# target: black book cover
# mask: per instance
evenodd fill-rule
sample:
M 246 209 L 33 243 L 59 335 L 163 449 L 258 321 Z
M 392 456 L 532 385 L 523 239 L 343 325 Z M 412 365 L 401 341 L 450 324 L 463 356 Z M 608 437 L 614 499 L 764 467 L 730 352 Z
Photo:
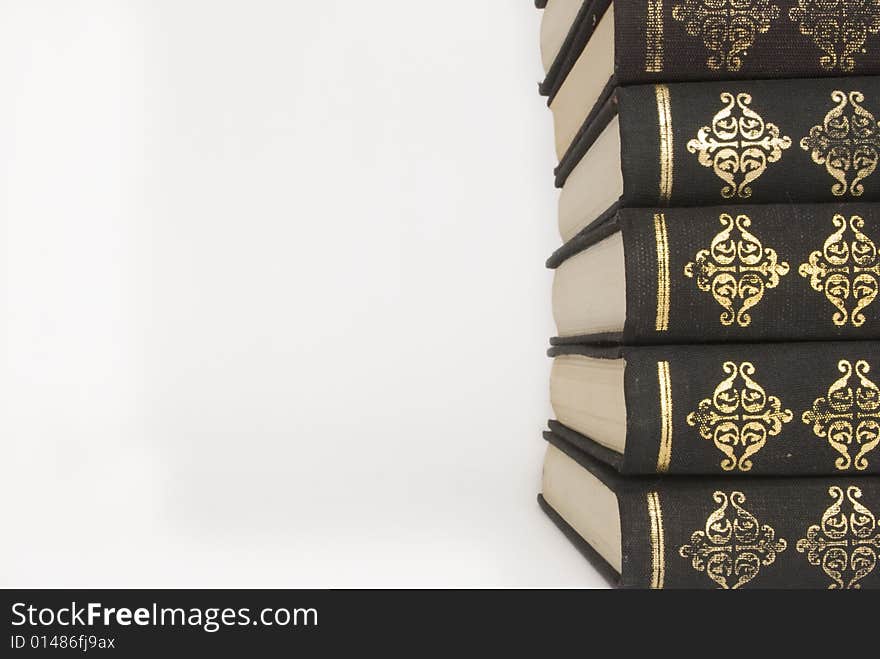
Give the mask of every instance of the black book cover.
M 625 257 L 627 319 L 620 341 L 629 344 L 699 343 L 703 342 L 880 339 L 880 302 L 874 303 L 880 291 L 880 204 L 851 203 L 847 204 L 803 204 L 640 209 L 627 207 L 577 235 L 548 261 L 549 267 L 559 267 L 568 259 L 617 231 L 622 233 Z M 595 342 L 596 336 L 573 337 L 569 342 Z
M 732 203 L 761 203 L 871 201 L 880 200 L 880 180 L 874 173 L 880 158 L 880 76 L 799 80 L 766 80 L 646 85 L 616 89 L 608 101 L 583 130 L 557 169 L 557 184 L 562 184 L 595 139 L 600 124 L 606 123 L 615 113 L 619 114 L 624 206 L 699 206 Z
M 757 475 L 880 475 L 880 343 L 871 341 L 656 346 L 600 348 L 580 345 L 556 345 L 548 352 L 552 358 L 573 355 L 625 359 L 624 390 L 627 419 L 625 450 L 623 457 L 608 449 L 589 452 L 627 474 L 672 474 L 742 476 Z
M 619 0 L 613 4 L 615 27 L 615 70 L 612 77 L 620 86 L 658 82 L 683 82 L 774 78 L 801 78 L 880 74 L 880 4 L 874 1 L 824 0 L 652 0 L 636 1 Z M 541 93 L 553 97 L 589 41 L 596 23 L 607 11 L 612 0 L 584 0 L 591 15 L 589 21 L 576 19 L 563 50 L 540 88 Z M 543 9 L 547 0 L 536 0 L 536 6 Z
M 874 1 L 824 0 L 616 0 L 613 4 L 615 27 L 616 75 L 622 85 L 659 81 L 690 81 L 722 79 L 797 78 L 851 75 L 874 75 L 880 73 L 880 4 Z
M 880 3 L 843 0 L 650 0 L 638 1 L 587 0 L 564 45 L 539 90 L 551 102 L 592 37 L 596 25 L 612 4 L 615 24 L 615 65 L 608 87 L 660 83 L 858 76 L 880 74 Z M 571 148 L 556 173 L 560 185 L 576 162 L 577 149 Z M 602 103 L 608 97 L 604 93 L 597 102 Z
M 545 433 L 545 438 L 610 488 L 617 496 L 621 523 L 622 563 L 620 575 L 586 543 L 541 497 L 542 508 L 604 575 L 616 579 L 620 586 L 634 588 L 707 588 L 726 589 L 759 588 L 864 589 L 880 587 L 880 477 L 797 478 L 793 479 L 753 478 L 736 480 L 717 478 L 623 478 L 552 433 Z

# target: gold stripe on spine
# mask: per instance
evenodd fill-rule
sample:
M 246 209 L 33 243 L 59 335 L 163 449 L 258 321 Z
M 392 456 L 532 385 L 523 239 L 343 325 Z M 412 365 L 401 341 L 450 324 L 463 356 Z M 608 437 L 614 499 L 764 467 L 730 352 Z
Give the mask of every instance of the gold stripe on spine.
M 670 367 L 668 361 L 660 361 L 658 365 L 661 429 L 661 437 L 657 463 L 657 473 L 662 474 L 668 472 L 672 453 L 672 434 L 673 426 L 672 417 L 673 405 L 671 391 Z
M 645 71 L 649 73 L 659 73 L 663 71 L 664 61 L 664 37 L 663 14 L 663 0 L 648 0 L 648 5 L 646 23 L 646 52 Z
M 652 491 L 647 494 L 647 504 L 650 521 L 650 535 L 652 559 L 652 576 L 650 585 L 652 589 L 660 589 L 664 588 L 665 574 L 665 542 L 661 507 L 659 495 L 656 491 Z
M 671 199 L 673 187 L 674 162 L 671 102 L 669 88 L 665 85 L 657 85 L 655 88 L 658 116 L 659 142 L 659 198 L 661 204 L 668 204 Z
M 670 292 L 671 282 L 670 277 L 668 241 L 665 214 L 655 214 L 654 219 L 657 259 L 657 308 L 655 328 L 658 333 L 668 331 L 669 325 L 670 303 Z

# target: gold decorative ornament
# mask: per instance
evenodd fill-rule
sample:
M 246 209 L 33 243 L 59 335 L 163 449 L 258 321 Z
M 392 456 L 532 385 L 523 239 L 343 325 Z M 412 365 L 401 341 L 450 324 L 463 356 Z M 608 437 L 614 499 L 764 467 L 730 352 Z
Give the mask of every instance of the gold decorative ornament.
M 659 162 L 659 202 L 663 205 L 669 204 L 672 196 L 674 180 L 674 138 L 672 118 L 671 97 L 668 85 L 655 85 L 655 92 L 658 116 Z
M 683 23 L 687 34 L 693 37 L 702 37 L 704 45 L 710 54 L 706 62 L 709 69 L 733 72 L 740 71 L 744 57 L 755 42 L 758 35 L 767 33 L 773 21 L 780 17 L 780 8 L 770 0 L 686 0 L 673 7 L 672 15 L 675 20 Z
M 665 540 L 662 511 L 659 493 L 651 490 L 647 495 L 647 503 L 650 525 L 650 533 L 652 560 L 652 568 L 651 589 L 663 589 L 665 581 L 665 565 L 666 561 Z
M 872 114 L 861 106 L 865 99 L 861 91 L 844 92 L 836 89 L 830 96 L 837 105 L 827 113 L 822 124 L 812 127 L 809 134 L 800 141 L 801 148 L 809 152 L 815 164 L 824 166 L 835 181 L 831 189 L 834 196 L 842 196 L 848 193 L 855 197 L 861 196 L 864 191 L 863 181 L 873 173 L 878 163 L 880 148 L 880 127 Z
M 671 285 L 670 277 L 668 235 L 665 214 L 654 214 L 655 237 L 657 260 L 657 309 L 655 327 L 657 332 L 666 332 L 669 328 Z
M 658 366 L 658 380 L 660 411 L 661 433 L 656 472 L 661 473 L 667 473 L 671 462 L 673 433 L 673 405 L 671 385 L 670 365 L 668 361 L 659 361 Z
M 813 432 L 817 437 L 826 439 L 831 447 L 841 455 L 835 461 L 835 466 L 839 471 L 848 470 L 853 466 L 861 472 L 869 466 L 867 455 L 880 444 L 880 390 L 867 376 L 870 370 L 869 364 L 863 360 L 857 361 L 855 365 L 845 359 L 838 362 L 838 369 L 843 375 L 830 386 L 825 396 L 816 399 L 811 409 L 802 414 L 802 422 L 813 427 Z M 851 381 L 854 374 L 859 379 L 854 387 Z
M 659 73 L 663 71 L 664 63 L 664 32 L 663 9 L 663 0 L 648 0 L 646 23 L 646 46 L 645 71 L 649 73 Z
M 696 279 L 698 289 L 711 294 L 724 310 L 719 318 L 723 326 L 736 325 L 747 328 L 751 322 L 749 311 L 761 301 L 766 290 L 775 288 L 790 269 L 788 263 L 780 262 L 774 249 L 763 247 L 761 240 L 750 232 L 751 220 L 747 215 L 740 215 L 735 218 L 728 214 L 723 214 L 719 217 L 722 229 L 713 239 L 709 248 L 698 251 L 693 262 L 687 263 L 684 269 L 685 276 Z
M 873 572 L 877 565 L 880 552 L 880 527 L 874 514 L 859 501 L 864 495 L 859 487 L 851 485 L 844 490 L 837 486 L 829 487 L 828 494 L 835 500 L 823 513 L 820 524 L 812 525 L 807 529 L 805 538 L 798 540 L 796 546 L 798 553 L 804 553 L 809 563 L 814 566 L 820 566 L 826 575 L 833 580 L 828 589 L 861 589 L 860 581 Z
M 809 279 L 811 287 L 818 292 L 823 293 L 836 310 L 831 321 L 839 328 L 850 324 L 854 327 L 860 327 L 867 321 L 863 311 L 877 298 L 880 287 L 880 261 L 875 243 L 862 232 L 865 223 L 862 217 L 853 214 L 848 223 L 844 215 L 833 216 L 832 222 L 836 229 L 826 240 L 821 251 L 812 251 L 807 262 L 800 265 L 799 270 L 800 275 Z
M 758 576 L 762 567 L 773 565 L 778 554 L 787 550 L 787 540 L 776 537 L 776 531 L 769 525 L 760 523 L 754 515 L 743 508 L 746 498 L 742 492 L 734 491 L 729 495 L 717 490 L 713 495 L 713 499 L 719 506 L 707 519 L 704 530 L 694 531 L 689 542 L 679 549 L 680 556 L 691 561 L 692 568 L 704 573 L 723 589 L 738 589 Z
M 701 165 L 711 169 L 725 184 L 721 191 L 722 198 L 728 199 L 733 197 L 748 198 L 752 195 L 751 184 L 765 172 L 769 164 L 779 161 L 783 152 L 793 144 L 789 137 L 781 135 L 779 127 L 772 123 L 765 123 L 764 119 L 749 106 L 752 101 L 751 94 L 723 92 L 719 97 L 725 105 L 713 118 L 711 125 L 702 127 L 695 138 L 690 140 L 687 145 L 688 151 L 697 155 Z
M 790 422 L 793 417 L 791 410 L 783 408 L 779 397 L 767 395 L 763 387 L 754 380 L 755 367 L 749 361 L 739 364 L 729 361 L 724 363 L 723 370 L 728 376 L 716 388 L 712 397 L 701 400 L 697 410 L 688 414 L 686 420 L 689 426 L 697 428 L 701 437 L 713 441 L 715 447 L 726 456 L 719 464 L 724 471 L 750 471 L 753 465 L 751 458 L 765 446 L 768 438 L 778 436 L 784 424 Z
M 799 24 L 799 29 L 802 34 L 813 38 L 813 43 L 825 53 L 819 59 L 820 66 L 826 70 L 838 69 L 844 72 L 851 72 L 855 68 L 856 62 L 853 55 L 864 51 L 864 45 L 869 34 L 877 34 L 880 30 L 880 0 L 798 0 L 797 5 L 789 10 L 789 20 Z

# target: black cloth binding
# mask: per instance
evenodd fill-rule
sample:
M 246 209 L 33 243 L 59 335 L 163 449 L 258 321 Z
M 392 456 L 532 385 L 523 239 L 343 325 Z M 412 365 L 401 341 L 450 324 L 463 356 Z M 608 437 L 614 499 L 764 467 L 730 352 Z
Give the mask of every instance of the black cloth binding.
M 830 587 L 874 589 L 880 587 L 880 561 L 875 540 L 880 532 L 880 477 L 748 478 L 624 478 L 553 433 L 545 433 L 544 438 L 611 489 L 617 497 L 621 522 L 622 568 L 620 576 L 595 550 L 584 551 L 585 541 L 555 514 L 551 518 L 611 583 L 630 588 L 786 588 L 826 589 Z M 837 534 L 834 539 L 846 554 L 844 562 L 823 562 L 830 547 L 821 547 L 830 534 Z M 825 514 L 834 525 L 823 524 Z M 710 527 L 710 518 L 720 523 Z M 551 507 L 543 501 L 545 513 Z

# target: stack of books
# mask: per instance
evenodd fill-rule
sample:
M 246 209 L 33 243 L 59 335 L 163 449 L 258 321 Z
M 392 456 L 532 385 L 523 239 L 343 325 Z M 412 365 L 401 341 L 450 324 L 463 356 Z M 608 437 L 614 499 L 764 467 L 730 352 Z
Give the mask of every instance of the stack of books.
M 561 245 L 547 265 L 554 270 L 553 307 L 558 336 L 551 340 L 551 401 L 555 419 L 549 423 L 540 506 L 615 585 L 647 588 L 870 588 L 880 584 L 880 172 L 880 1 L 829 0 L 537 0 L 543 11 L 541 44 L 546 77 L 539 90 L 548 97 L 555 128 Z

